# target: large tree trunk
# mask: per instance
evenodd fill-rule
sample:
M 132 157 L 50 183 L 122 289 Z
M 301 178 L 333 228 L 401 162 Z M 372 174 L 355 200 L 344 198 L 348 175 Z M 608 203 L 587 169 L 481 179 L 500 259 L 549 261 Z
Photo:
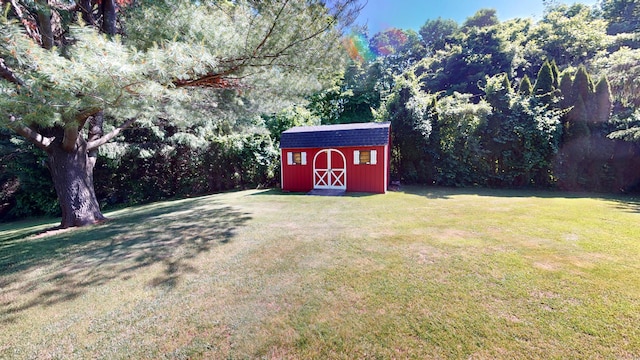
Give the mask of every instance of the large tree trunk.
M 93 186 L 93 171 L 96 160 L 87 153 L 87 143 L 80 135 L 73 150 L 69 152 L 63 150 L 60 142 L 52 143 L 48 150 L 49 160 L 49 167 L 62 212 L 61 228 L 95 224 L 106 220 L 100 210 Z

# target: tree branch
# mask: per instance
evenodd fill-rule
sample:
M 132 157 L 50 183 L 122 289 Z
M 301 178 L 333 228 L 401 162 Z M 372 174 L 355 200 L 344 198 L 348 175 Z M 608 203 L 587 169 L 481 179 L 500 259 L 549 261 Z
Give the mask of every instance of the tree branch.
M 265 45 L 267 41 L 271 36 L 278 23 L 279 19 L 288 3 L 288 0 L 286 0 L 282 5 L 282 6 L 277 13 L 270 28 L 269 29 L 262 40 L 254 50 L 252 55 L 251 57 L 246 60 L 248 60 L 256 56 L 259 50 Z
M 28 36 L 38 43 L 40 43 L 41 38 L 39 33 L 36 30 L 38 26 L 30 26 L 31 24 L 35 25 L 35 19 L 28 19 L 24 14 L 25 9 L 22 8 L 19 3 L 16 2 L 16 0 L 10 0 L 11 5 L 17 16 L 20 20 L 23 25 Z
M 344 15 L 344 16 L 349 17 L 353 15 L 348 13 L 345 16 L 344 12 L 348 10 L 348 6 L 352 3 L 348 1 L 344 5 L 339 7 L 335 14 L 333 20 L 327 21 L 326 26 L 321 28 L 317 31 L 310 34 L 309 36 L 293 41 L 282 48 L 276 54 L 271 57 L 278 57 L 282 55 L 289 49 L 298 44 L 303 43 L 312 39 L 327 31 L 339 21 L 337 19 Z M 360 11 L 364 6 L 356 8 L 355 11 L 356 13 Z
M 75 117 L 74 121 L 71 121 L 65 124 L 64 132 L 64 136 L 61 147 L 65 151 L 70 152 L 74 150 L 76 142 L 80 134 L 80 129 L 84 128 L 84 125 L 89 117 L 94 115 L 101 110 L 97 108 L 90 108 L 81 112 Z
M 79 128 L 77 124 L 73 123 L 74 124 L 69 124 L 65 126 L 64 131 L 64 135 L 61 147 L 64 151 L 69 152 L 73 151 L 75 147 L 76 142 L 79 136 Z
M 0 76 L 6 80 L 15 84 L 22 86 L 26 86 L 25 82 L 21 79 L 16 76 L 11 69 L 8 68 L 4 62 L 4 61 L 5 60 L 0 58 Z
M 273 66 L 278 66 L 294 68 L 297 66 L 285 64 L 277 61 L 279 59 L 294 55 L 289 50 L 296 46 L 309 41 L 317 37 L 326 32 L 338 23 L 341 18 L 347 19 L 347 22 L 352 21 L 352 17 L 361 10 L 364 6 L 357 6 L 351 9 L 352 5 L 357 5 L 357 0 L 346 0 L 338 5 L 328 21 L 322 26 L 306 36 L 295 39 L 291 39 L 279 49 L 271 49 L 271 52 L 265 53 L 270 50 L 266 46 L 273 34 L 290 0 L 285 0 L 275 13 L 273 20 L 260 42 L 251 50 L 247 49 L 247 53 L 243 56 L 231 59 L 224 59 L 219 62 L 229 67 L 225 70 L 223 70 L 213 73 L 209 73 L 194 79 L 176 80 L 172 83 L 177 87 L 203 87 L 226 88 L 240 88 L 239 77 L 232 78 L 229 76 L 241 70 L 247 68 L 255 68 Z M 314 21 L 319 21 L 319 18 L 314 18 Z
M 92 10 L 92 5 L 91 0 L 81 0 L 78 4 L 82 14 L 82 17 L 85 23 L 92 26 L 95 26 L 95 21 Z
M 35 130 L 31 128 L 17 123 L 17 121 L 12 117 L 8 126 L 17 133 L 25 138 L 35 145 L 39 148 L 46 151 L 55 138 L 53 137 L 46 137 L 42 135 Z
M 87 151 L 91 151 L 96 149 L 100 146 L 106 143 L 118 135 L 124 130 L 130 127 L 137 119 L 129 119 L 123 124 L 110 132 L 99 138 L 88 142 L 87 147 Z
M 42 47 L 46 49 L 51 49 L 54 45 L 54 40 L 53 29 L 51 19 L 51 10 L 48 6 L 47 1 L 43 0 L 36 1 L 38 5 L 36 11 L 41 37 L 42 43 Z

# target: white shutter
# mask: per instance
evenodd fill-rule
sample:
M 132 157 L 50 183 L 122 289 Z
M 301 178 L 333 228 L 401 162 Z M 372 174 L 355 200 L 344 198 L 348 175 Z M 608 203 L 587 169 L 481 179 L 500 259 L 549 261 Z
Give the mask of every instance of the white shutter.
M 289 165 L 293 165 L 293 153 L 291 152 L 287 152 L 287 164 Z
M 354 164 L 357 165 L 361 162 L 359 162 L 360 158 L 360 151 L 356 150 L 354 152 Z
M 370 164 L 372 165 L 376 165 L 377 163 L 377 150 L 371 150 L 370 153 Z
M 306 165 L 307 163 L 307 153 L 305 152 L 301 152 L 301 165 Z

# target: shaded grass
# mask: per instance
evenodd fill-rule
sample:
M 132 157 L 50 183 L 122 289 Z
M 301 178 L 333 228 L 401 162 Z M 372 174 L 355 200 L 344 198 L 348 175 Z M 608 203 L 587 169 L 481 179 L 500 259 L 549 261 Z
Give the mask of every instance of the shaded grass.
M 27 225 L 0 229 L 0 358 L 314 358 L 319 359 L 384 358 L 640 358 L 640 281 L 640 215 L 635 198 L 589 198 L 579 194 L 427 188 L 408 188 L 404 192 L 373 196 L 315 197 L 271 191 L 238 192 L 127 209 L 107 215 L 115 220 L 110 224 L 39 238 L 23 237 L 35 230 Z

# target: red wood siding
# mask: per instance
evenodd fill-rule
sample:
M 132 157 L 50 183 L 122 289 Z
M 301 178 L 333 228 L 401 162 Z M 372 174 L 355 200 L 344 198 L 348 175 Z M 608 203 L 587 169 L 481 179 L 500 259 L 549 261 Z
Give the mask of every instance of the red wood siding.
M 389 179 L 389 163 L 390 159 L 389 146 L 360 146 L 356 147 L 339 147 L 333 148 L 342 152 L 346 161 L 346 190 L 350 192 L 361 192 L 382 193 L 386 192 Z M 327 167 L 326 155 L 315 157 L 317 153 L 327 149 L 317 148 L 308 148 L 306 149 L 281 149 L 282 189 L 286 191 L 301 192 L 306 192 L 314 189 L 314 160 L 316 160 L 316 167 Z M 376 164 L 354 164 L 354 153 L 356 151 L 368 151 L 375 150 L 377 154 Z M 306 152 L 307 165 L 294 164 L 290 166 L 287 162 L 288 152 Z M 332 168 L 342 167 L 342 157 L 332 153 Z
M 385 146 L 372 146 L 370 147 L 350 147 L 340 148 L 345 154 L 347 158 L 347 191 L 356 192 L 363 192 L 382 193 L 386 192 L 387 186 L 385 182 Z M 375 165 L 371 164 L 354 164 L 354 150 L 362 151 L 368 151 L 375 150 L 377 154 L 376 156 L 377 160 Z
M 281 165 L 282 189 L 286 191 L 299 192 L 306 192 L 313 189 L 313 157 L 315 154 L 315 149 L 281 149 Z M 296 164 L 288 165 L 287 160 L 287 152 L 306 152 L 306 157 L 307 161 L 306 165 Z

